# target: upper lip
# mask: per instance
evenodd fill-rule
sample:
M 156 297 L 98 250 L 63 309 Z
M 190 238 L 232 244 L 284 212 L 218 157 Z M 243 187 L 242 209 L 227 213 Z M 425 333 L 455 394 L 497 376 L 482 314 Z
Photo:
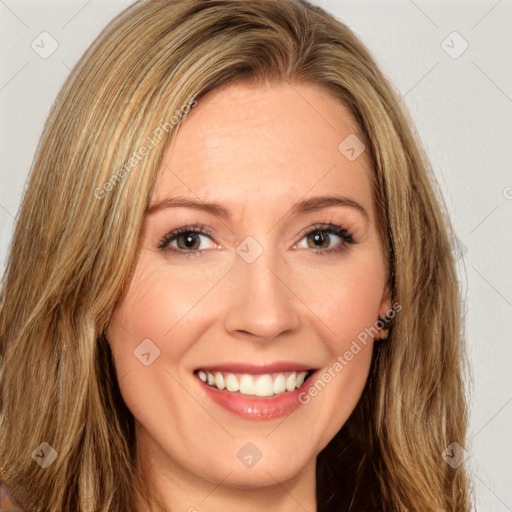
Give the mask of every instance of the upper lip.
M 249 373 L 247 374 L 262 374 L 297 371 L 296 372 L 314 370 L 315 368 L 310 365 L 308 365 L 296 362 L 282 361 L 274 361 L 276 362 L 253 363 L 231 362 L 221 363 L 197 367 L 196 370 L 202 370 L 212 372 Z
M 315 368 L 310 365 L 300 363 L 296 363 L 288 361 L 273 361 L 275 362 L 259 363 L 246 363 L 236 362 L 212 364 L 197 367 L 196 370 L 203 370 L 209 372 L 249 373 L 257 375 L 261 375 L 267 373 L 292 372 L 300 372 L 304 371 L 315 370 Z

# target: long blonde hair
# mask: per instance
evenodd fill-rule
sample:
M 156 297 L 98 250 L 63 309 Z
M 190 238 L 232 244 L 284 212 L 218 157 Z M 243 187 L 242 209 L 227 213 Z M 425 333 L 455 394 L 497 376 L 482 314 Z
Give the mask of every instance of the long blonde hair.
M 374 196 L 380 233 L 389 263 L 392 301 L 403 307 L 392 321 L 388 340 L 377 345 L 368 384 L 356 410 L 341 431 L 343 449 L 334 441 L 319 455 L 317 477 L 318 511 L 328 506 L 328 497 L 341 489 L 347 466 L 339 463 L 347 447 L 355 448 L 360 464 L 355 465 L 349 499 L 351 510 L 361 510 L 364 493 L 375 511 L 469 511 L 469 485 L 464 465 L 455 468 L 443 461 L 442 452 L 454 441 L 464 447 L 467 421 L 461 300 L 450 246 L 451 228 L 431 168 L 397 93 L 382 74 L 368 50 L 342 22 L 304 0 L 150 0 L 137 2 L 118 15 L 101 33 L 74 68 L 55 101 L 40 141 L 16 226 L 2 288 L 0 316 L 0 475 L 27 510 L 131 512 L 152 501 L 138 466 L 132 416 L 122 400 L 104 333 L 115 303 L 129 279 L 137 253 L 139 235 L 165 149 L 176 134 L 187 111 L 209 91 L 235 81 L 320 84 L 349 108 L 361 128 L 374 163 Z M 59 453 L 55 461 L 44 470 L 30 456 L 45 441 Z M 327 489 L 327 465 L 332 489 Z

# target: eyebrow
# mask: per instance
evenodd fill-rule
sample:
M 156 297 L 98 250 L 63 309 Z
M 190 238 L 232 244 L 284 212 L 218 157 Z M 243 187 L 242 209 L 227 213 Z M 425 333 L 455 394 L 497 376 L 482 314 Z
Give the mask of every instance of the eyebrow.
M 184 207 L 206 212 L 229 221 L 232 215 L 229 209 L 219 204 L 212 202 L 198 201 L 194 199 L 185 197 L 168 198 L 154 204 L 148 208 L 147 213 L 150 213 L 172 207 Z M 369 220 L 369 215 L 365 208 L 357 202 L 349 198 L 336 196 L 321 196 L 300 201 L 292 207 L 290 214 L 303 214 L 334 206 L 340 206 L 349 207 L 355 209 L 361 213 Z

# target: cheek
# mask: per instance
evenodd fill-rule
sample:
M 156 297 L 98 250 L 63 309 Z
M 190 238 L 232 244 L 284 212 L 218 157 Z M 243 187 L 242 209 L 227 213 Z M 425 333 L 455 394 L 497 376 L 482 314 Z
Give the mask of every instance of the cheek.
M 371 330 L 378 317 L 378 309 L 382 291 L 377 294 L 375 284 L 370 280 L 347 279 L 342 287 L 338 287 L 322 310 L 322 318 L 329 327 L 328 334 L 323 337 L 323 343 L 329 354 L 328 360 L 308 389 L 299 397 L 301 401 L 309 410 L 310 417 L 315 417 L 315 423 L 310 432 L 313 439 L 317 439 L 316 448 L 318 452 L 324 448 L 346 422 L 354 410 L 361 396 L 367 380 L 371 364 L 374 342 L 372 337 L 376 334 Z
M 357 339 L 371 341 L 371 337 L 368 332 L 376 333 L 375 327 L 377 322 L 385 284 L 384 270 L 379 259 L 375 257 L 357 259 L 329 273 L 308 273 L 307 282 L 307 304 L 325 325 L 323 340 L 326 344 L 332 357 L 336 357 L 349 349 L 352 341 Z
M 181 366 L 187 353 L 197 339 L 198 333 L 209 319 L 216 317 L 211 306 L 219 301 L 210 302 L 204 300 L 218 279 L 217 272 L 203 273 L 206 277 L 198 277 L 197 272 L 179 271 L 174 267 L 153 259 L 153 255 L 149 252 L 142 255 L 128 289 L 113 311 L 107 333 L 122 395 L 133 415 L 143 424 L 152 425 L 158 431 L 160 418 L 164 418 L 166 413 L 173 416 L 176 430 L 188 423 L 180 415 L 182 410 L 195 410 L 198 404 L 186 393 L 181 392 L 177 382 L 183 382 L 190 377 Z
M 200 291 L 189 283 L 177 278 L 175 271 L 171 277 L 166 269 L 148 262 L 142 257 L 128 289 L 113 311 L 107 334 L 112 351 L 120 388 L 124 400 L 131 412 L 140 423 L 157 432 L 173 418 L 173 427 L 175 431 L 187 424 L 181 413 L 185 410 L 194 410 L 198 404 L 175 384 L 182 378 L 176 368 L 190 344 L 183 332 L 187 325 L 191 308 L 199 299 L 198 295 Z
M 306 394 L 302 396 L 303 403 L 307 403 L 318 419 L 318 425 L 324 425 L 324 431 L 317 433 L 320 441 L 317 449 L 322 449 L 347 420 L 354 409 L 361 395 L 367 380 L 372 358 L 373 344 L 384 285 L 384 274 L 377 260 L 368 261 L 360 260 L 332 274 L 330 279 L 322 279 L 317 274 L 315 294 L 311 285 L 314 276 L 308 279 L 309 303 L 324 325 L 322 340 L 329 353 L 329 360 Z M 321 325 L 317 320 L 316 325 Z
M 328 302 L 327 316 L 334 332 L 339 333 L 338 339 L 345 341 L 355 339 L 360 333 L 374 325 L 378 319 L 378 312 L 382 294 L 382 287 L 378 287 L 378 282 L 369 276 L 365 278 L 360 278 L 349 276 L 343 281 L 345 282 L 332 292 L 332 300 Z
M 145 339 L 149 339 L 161 350 L 165 349 L 167 354 L 172 349 L 178 356 L 181 349 L 180 341 L 181 337 L 174 335 L 183 330 L 183 326 L 187 324 L 191 311 L 208 289 L 208 282 L 201 282 L 196 278 L 177 275 L 175 269 L 172 273 L 168 268 L 156 265 L 142 259 L 139 263 L 136 273 L 124 297 L 117 305 L 112 315 L 109 327 L 109 339 L 120 360 L 125 357 L 131 351 L 127 349 L 129 344 L 133 345 L 132 350 Z

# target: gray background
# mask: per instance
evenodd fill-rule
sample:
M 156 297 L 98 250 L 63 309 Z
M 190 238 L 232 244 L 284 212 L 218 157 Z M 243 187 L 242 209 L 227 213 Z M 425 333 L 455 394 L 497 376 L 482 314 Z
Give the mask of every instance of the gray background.
M 401 104 L 406 106 L 413 118 L 434 168 L 457 234 L 459 255 L 458 266 L 467 311 L 466 328 L 473 373 L 470 437 L 465 447 L 477 498 L 477 510 L 503 512 L 512 510 L 512 443 L 510 439 L 512 419 L 512 321 L 512 232 L 512 124 L 510 120 L 512 112 L 512 0 L 452 1 L 403 0 L 399 1 L 350 1 L 315 1 L 350 26 L 368 47 L 403 98 Z M 4 264 L 21 196 L 44 121 L 60 87 L 74 64 L 99 32 L 113 17 L 132 2 L 125 0 L 102 0 L 32 1 L 0 0 L 1 52 L 0 87 L 1 130 L 0 201 L 0 271 Z M 59 45 L 51 55 L 52 45 Z

